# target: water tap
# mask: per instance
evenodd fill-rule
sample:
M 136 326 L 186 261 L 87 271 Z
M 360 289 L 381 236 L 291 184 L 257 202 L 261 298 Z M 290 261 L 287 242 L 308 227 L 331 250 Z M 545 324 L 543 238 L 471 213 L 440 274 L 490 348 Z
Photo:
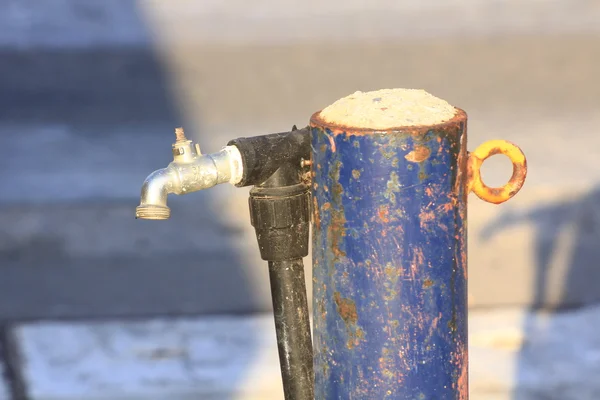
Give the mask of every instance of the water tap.
M 167 167 L 153 172 L 145 180 L 142 187 L 140 204 L 136 209 L 136 219 L 167 220 L 170 216 L 170 209 L 167 204 L 167 196 L 171 193 L 181 195 L 212 187 L 218 184 L 228 182 L 235 185 L 241 181 L 243 176 L 243 166 L 241 154 L 236 146 L 228 145 L 218 152 L 211 154 L 201 154 L 200 146 L 187 139 L 182 127 L 175 130 L 176 139 L 172 146 L 173 160 Z
M 294 126 L 292 131 L 231 140 L 223 150 L 214 154 L 202 155 L 198 146 L 186 138 L 182 128 L 176 129 L 176 140 L 173 146 L 173 161 L 166 168 L 153 172 L 144 182 L 141 195 L 141 202 L 136 211 L 136 218 L 163 220 L 171 215 L 166 201 L 168 193 L 186 194 L 227 182 L 239 187 L 254 186 L 249 193 L 250 222 L 255 230 L 261 258 L 268 261 L 275 320 L 285 400 L 314 400 L 314 382 L 312 344 L 303 264 L 302 259 L 309 254 L 310 186 L 306 180 L 311 154 L 311 137 L 309 127 L 298 129 Z

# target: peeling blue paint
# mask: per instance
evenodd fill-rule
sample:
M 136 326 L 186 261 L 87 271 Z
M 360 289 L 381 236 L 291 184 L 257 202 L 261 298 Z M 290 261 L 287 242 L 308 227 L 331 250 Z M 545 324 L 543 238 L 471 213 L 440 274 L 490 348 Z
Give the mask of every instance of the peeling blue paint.
M 315 399 L 417 399 L 438 400 L 467 399 L 467 314 L 466 243 L 466 143 L 462 140 L 465 135 L 466 115 L 461 111 L 455 119 L 445 124 L 420 131 L 352 132 L 323 124 L 315 113 L 312 122 L 312 160 L 314 215 L 313 244 L 313 283 Z

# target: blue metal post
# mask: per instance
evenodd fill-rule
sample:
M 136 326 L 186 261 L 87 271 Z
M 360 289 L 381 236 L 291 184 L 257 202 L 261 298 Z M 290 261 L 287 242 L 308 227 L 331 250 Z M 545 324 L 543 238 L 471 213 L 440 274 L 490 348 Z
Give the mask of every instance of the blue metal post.
M 313 274 L 315 398 L 320 400 L 341 399 L 463 400 L 468 398 L 467 305 L 467 233 L 468 155 L 466 147 L 466 114 L 461 109 L 453 119 L 440 125 L 377 132 L 363 129 L 350 129 L 325 123 L 316 112 L 311 119 L 313 158 Z

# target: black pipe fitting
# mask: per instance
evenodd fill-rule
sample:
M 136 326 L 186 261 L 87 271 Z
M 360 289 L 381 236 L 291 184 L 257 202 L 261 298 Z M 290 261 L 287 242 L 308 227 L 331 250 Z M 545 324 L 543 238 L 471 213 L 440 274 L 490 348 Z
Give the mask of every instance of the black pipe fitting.
M 310 159 L 310 128 L 298 129 L 294 126 L 290 132 L 286 132 L 248 138 L 240 138 L 232 140 L 227 144 L 236 146 L 241 154 L 243 166 L 243 178 L 236 186 L 256 185 L 250 192 L 249 202 L 251 222 L 255 229 L 262 258 L 267 261 L 283 261 L 306 257 L 308 253 L 310 214 L 310 188 L 302 182 L 302 172 L 301 161 Z
M 306 257 L 308 253 L 310 216 L 309 215 L 310 197 L 309 188 L 305 185 L 300 183 L 295 185 L 279 187 L 277 188 L 256 186 L 251 190 L 249 199 L 251 224 L 255 228 L 262 259 L 268 261 L 286 261 Z
M 261 185 L 274 175 L 282 166 L 288 164 L 288 172 L 279 177 L 289 178 L 290 171 L 300 172 L 300 163 L 302 159 L 306 160 L 310 159 L 311 147 L 310 128 L 297 129 L 294 125 L 293 131 L 246 138 L 240 138 L 232 140 L 227 144 L 236 146 L 241 153 L 243 165 L 243 178 L 236 186 L 240 187 L 252 185 Z M 290 181 L 278 185 L 283 186 Z
M 243 178 L 236 186 L 254 185 L 250 192 L 249 202 L 251 222 L 255 230 L 262 259 L 268 261 L 280 363 L 286 400 L 314 400 L 313 353 L 303 264 L 302 259 L 308 255 L 310 215 L 310 188 L 302 180 L 303 169 L 301 162 L 310 158 L 310 129 L 306 128 L 298 130 L 294 127 L 292 131 L 256 137 L 234 139 L 227 144 L 237 146 L 241 154 L 243 166 Z

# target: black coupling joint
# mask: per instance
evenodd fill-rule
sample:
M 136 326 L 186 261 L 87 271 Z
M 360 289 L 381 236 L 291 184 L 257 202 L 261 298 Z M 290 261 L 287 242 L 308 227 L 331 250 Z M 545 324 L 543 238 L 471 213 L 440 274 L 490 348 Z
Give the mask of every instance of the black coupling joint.
M 309 216 L 310 199 L 309 186 L 300 183 L 291 186 L 275 187 L 264 187 L 256 186 L 250 192 L 249 200 L 251 223 L 255 229 L 262 259 L 269 261 L 284 261 L 302 258 L 308 256 L 310 215 Z

